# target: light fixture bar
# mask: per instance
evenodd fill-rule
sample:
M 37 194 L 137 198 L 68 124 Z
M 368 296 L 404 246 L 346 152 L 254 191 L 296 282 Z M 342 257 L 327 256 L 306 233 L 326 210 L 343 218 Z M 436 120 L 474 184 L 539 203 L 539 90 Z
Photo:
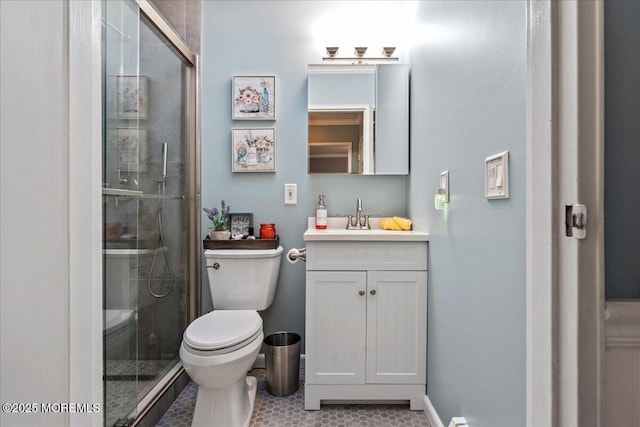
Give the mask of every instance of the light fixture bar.
M 339 52 L 339 47 L 333 46 L 327 46 L 326 49 L 327 56 L 322 58 L 323 61 L 357 61 L 357 63 L 366 63 L 366 61 L 398 61 L 398 57 L 393 57 L 391 56 L 396 49 L 395 47 L 383 47 L 382 51 L 383 55 L 382 57 L 364 57 L 369 47 L 359 46 L 354 48 L 355 57 L 336 57 L 338 50 Z
M 357 61 L 361 62 L 372 61 L 397 61 L 400 59 L 397 57 L 323 57 L 322 60 L 325 61 Z

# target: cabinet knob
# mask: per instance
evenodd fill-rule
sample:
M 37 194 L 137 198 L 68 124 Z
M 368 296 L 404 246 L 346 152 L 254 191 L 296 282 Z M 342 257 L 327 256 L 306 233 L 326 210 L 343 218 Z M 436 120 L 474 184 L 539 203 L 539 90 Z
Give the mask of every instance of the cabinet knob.
M 361 296 L 365 295 L 365 291 L 361 290 L 359 292 L 360 297 Z
M 371 295 L 375 295 L 376 294 L 376 290 L 374 289 L 375 290 L 371 290 L 370 293 Z

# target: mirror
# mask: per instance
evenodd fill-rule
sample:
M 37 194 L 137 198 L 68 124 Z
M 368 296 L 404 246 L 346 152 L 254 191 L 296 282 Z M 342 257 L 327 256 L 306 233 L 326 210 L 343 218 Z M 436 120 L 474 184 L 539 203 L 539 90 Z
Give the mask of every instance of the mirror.
M 308 80 L 308 173 L 316 174 L 408 175 L 409 137 L 409 66 L 405 64 L 380 64 L 372 65 L 362 64 L 328 65 L 309 65 Z

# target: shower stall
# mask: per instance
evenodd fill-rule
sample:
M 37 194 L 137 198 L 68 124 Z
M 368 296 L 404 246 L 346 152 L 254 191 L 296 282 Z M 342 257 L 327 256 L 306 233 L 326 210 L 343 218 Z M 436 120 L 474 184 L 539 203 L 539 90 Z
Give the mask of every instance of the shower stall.
M 104 390 L 104 426 L 129 425 L 146 410 L 181 372 L 178 353 L 183 331 L 195 314 L 196 301 L 199 223 L 196 219 L 199 210 L 197 192 L 199 178 L 196 121 L 197 58 L 147 0 L 111 0 L 102 2 L 103 46 L 103 212 Z

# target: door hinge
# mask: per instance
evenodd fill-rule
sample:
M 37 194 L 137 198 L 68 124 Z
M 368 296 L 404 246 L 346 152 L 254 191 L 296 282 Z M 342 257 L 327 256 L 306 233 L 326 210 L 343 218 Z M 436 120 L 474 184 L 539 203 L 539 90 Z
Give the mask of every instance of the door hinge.
M 565 228 L 567 237 L 573 237 L 579 239 L 583 239 L 586 237 L 587 225 L 587 209 L 585 205 L 579 204 L 565 205 Z

